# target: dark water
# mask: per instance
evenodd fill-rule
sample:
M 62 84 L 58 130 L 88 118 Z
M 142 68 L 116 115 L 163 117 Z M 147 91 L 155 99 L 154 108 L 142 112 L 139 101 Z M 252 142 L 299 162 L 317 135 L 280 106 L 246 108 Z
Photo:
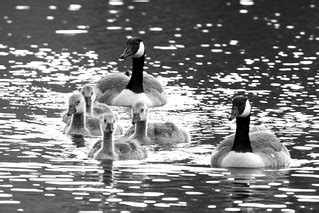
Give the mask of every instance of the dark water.
M 318 1 L 313 0 L 272 0 L 244 1 L 204 0 L 200 1 L 182 0 L 158 0 L 110 1 L 94 0 L 86 1 L 30 0 L 18 1 L 2 0 L 0 4 L 0 154 L 0 211 L 53 212 L 101 211 L 105 210 L 192 211 L 313 211 L 319 209 L 319 133 L 318 67 L 319 19 Z M 192 142 L 189 147 L 177 147 L 170 150 L 150 150 L 149 157 L 145 161 L 109 162 L 101 164 L 86 157 L 88 148 L 97 138 L 73 139 L 62 134 L 63 125 L 59 116 L 61 111 L 65 109 L 67 97 L 86 83 L 93 84 L 106 74 L 117 70 L 126 71 L 131 67 L 131 60 L 119 62 L 118 58 L 124 49 L 127 36 L 142 36 L 147 49 L 146 71 L 158 77 L 166 86 L 169 97 L 168 105 L 151 111 L 150 119 L 160 121 L 170 120 L 191 129 Z M 278 170 L 233 170 L 210 168 L 210 153 L 223 137 L 234 132 L 234 124 L 227 121 L 231 98 L 238 93 L 246 93 L 253 104 L 253 124 L 262 123 L 272 130 L 288 148 L 294 161 L 290 168 Z M 128 127 L 130 123 L 128 110 L 121 108 L 119 112 L 124 126 Z

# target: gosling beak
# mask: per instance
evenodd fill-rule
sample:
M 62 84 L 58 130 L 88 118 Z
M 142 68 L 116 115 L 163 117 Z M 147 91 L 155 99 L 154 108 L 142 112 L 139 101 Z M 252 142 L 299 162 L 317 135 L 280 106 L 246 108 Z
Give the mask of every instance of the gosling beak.
M 131 47 L 127 47 L 123 53 L 120 57 L 121 60 L 122 58 L 122 60 L 130 56 L 134 55 L 132 51 L 132 48 Z
M 229 119 L 230 121 L 236 118 L 239 114 L 239 112 L 238 107 L 234 106 L 233 105 L 231 112 L 231 113 L 229 117 Z
M 134 125 L 139 121 L 141 120 L 140 115 L 139 113 L 133 113 L 132 125 L 133 124 Z
M 112 123 L 107 123 L 105 130 L 105 132 L 110 133 L 112 133 L 114 130 L 114 124 Z
M 71 115 L 76 113 L 77 110 L 76 109 L 75 105 L 70 105 L 68 109 L 67 116 L 71 116 Z

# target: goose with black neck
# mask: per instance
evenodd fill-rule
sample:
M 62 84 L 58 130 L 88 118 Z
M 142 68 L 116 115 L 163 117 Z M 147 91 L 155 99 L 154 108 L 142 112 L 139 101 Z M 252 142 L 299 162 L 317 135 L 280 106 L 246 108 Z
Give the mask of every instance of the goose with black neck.
M 255 128 L 254 130 L 250 130 L 250 120 L 251 106 L 248 98 L 241 96 L 235 96 L 232 102 L 232 108 L 230 120 L 236 119 L 236 133 L 227 137 L 216 147 L 211 156 L 211 167 L 224 167 L 247 168 L 265 168 L 263 167 L 278 168 L 285 167 L 289 165 L 291 161 L 290 155 L 288 150 L 271 131 L 262 129 L 261 131 Z
M 145 47 L 142 39 L 136 37 L 132 37 L 127 40 L 127 46 L 124 52 L 120 57 L 120 59 L 125 59 L 132 56 L 133 65 L 132 70 L 132 74 L 129 76 L 123 73 L 117 73 L 111 74 L 106 76 L 98 82 L 95 87 L 97 92 L 97 101 L 105 103 L 109 105 L 122 106 L 131 106 L 138 101 L 142 101 L 147 104 L 148 107 L 156 107 L 165 105 L 167 102 L 167 97 L 165 92 L 162 86 L 155 77 L 145 72 L 144 73 L 145 52 Z

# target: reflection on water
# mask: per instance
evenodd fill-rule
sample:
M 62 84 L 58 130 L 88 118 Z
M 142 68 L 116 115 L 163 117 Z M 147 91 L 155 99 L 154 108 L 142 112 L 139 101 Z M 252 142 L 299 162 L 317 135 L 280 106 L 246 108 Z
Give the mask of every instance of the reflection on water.
M 58 2 L 33 0 L 17 3 L 5 0 L 1 4 L 0 30 L 2 39 L 0 43 L 0 138 L 0 211 L 72 211 L 126 210 L 207 211 L 211 210 L 228 211 L 308 211 L 318 209 L 318 146 L 319 113 L 317 60 L 319 53 L 316 47 L 318 42 L 316 17 L 319 11 L 316 1 L 258 1 L 247 0 L 233 1 L 165 1 L 135 0 L 131 1 L 111 0 L 106 2 L 100 0 L 68 2 Z M 150 121 L 173 121 L 190 129 L 192 134 L 192 143 L 188 146 L 180 146 L 168 149 L 149 147 L 149 158 L 142 161 L 113 162 L 109 161 L 101 163 L 87 158 L 88 149 L 99 138 L 93 137 L 66 136 L 62 134 L 63 125 L 59 114 L 66 109 L 66 98 L 87 83 L 93 84 L 108 73 L 130 70 L 131 61 L 118 61 L 127 37 L 133 35 L 143 36 L 147 50 L 146 71 L 152 73 L 164 84 L 169 95 L 167 105 L 150 111 Z M 247 93 L 253 105 L 252 124 L 263 124 L 273 131 L 289 149 L 294 160 L 292 167 L 280 170 L 242 170 L 209 168 L 210 153 L 223 137 L 234 132 L 234 125 L 227 120 L 231 98 L 238 93 Z M 129 109 L 117 108 L 123 127 L 130 127 Z

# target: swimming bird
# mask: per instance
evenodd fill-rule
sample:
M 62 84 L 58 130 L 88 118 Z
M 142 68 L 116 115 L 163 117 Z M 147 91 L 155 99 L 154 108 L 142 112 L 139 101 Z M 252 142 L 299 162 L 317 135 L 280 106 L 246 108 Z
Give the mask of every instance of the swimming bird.
M 236 133 L 225 138 L 217 147 L 213 152 L 211 156 L 211 167 L 228 167 L 251 168 L 273 167 L 271 168 L 285 167 L 289 165 L 291 160 L 288 149 L 284 146 L 272 132 L 268 131 L 255 129 L 255 131 L 250 131 L 249 127 L 250 123 L 251 105 L 248 99 L 244 96 L 235 96 L 232 102 L 232 108 L 231 115 L 229 119 L 232 120 L 236 117 Z
M 133 126 L 126 132 L 124 136 L 132 138 L 138 140 L 142 144 L 148 145 L 155 144 L 164 146 L 165 145 L 174 145 L 180 143 L 186 143 L 190 142 L 190 136 L 189 132 L 172 122 L 168 122 L 162 123 L 158 122 L 154 123 L 148 123 L 147 120 L 149 110 L 146 104 L 142 102 L 138 102 L 133 105 L 132 110 L 133 122 L 134 126 Z
M 83 95 L 79 93 L 74 93 L 76 94 L 71 95 L 69 99 L 69 106 L 66 115 L 67 116 L 72 118 L 67 122 L 63 132 L 66 134 L 71 135 L 82 135 L 101 136 L 102 134 L 100 127 L 100 118 L 99 116 L 95 116 L 89 115 L 86 113 L 86 104 Z M 115 135 L 119 135 L 123 134 L 123 128 L 118 122 L 115 126 Z M 117 120 L 118 120 L 117 114 L 114 115 Z
M 145 48 L 143 41 L 137 37 L 132 37 L 127 40 L 127 46 L 124 52 L 120 57 L 120 59 L 124 59 L 132 56 L 133 61 L 132 74 L 128 75 L 122 73 L 118 73 L 110 74 L 101 79 L 95 86 L 97 93 L 97 100 L 102 103 L 109 105 L 122 106 L 131 106 L 138 101 L 142 101 L 146 103 L 148 107 L 155 107 L 165 105 L 167 102 L 167 97 L 164 91 L 162 86 L 155 77 L 151 75 L 144 72 Z
M 93 86 L 87 84 L 83 86 L 81 92 L 85 100 L 86 108 L 86 113 L 89 115 L 99 115 L 104 113 L 108 113 L 112 112 L 112 111 L 108 105 L 101 103 L 95 101 L 96 96 L 95 93 Z
M 117 122 L 116 123 L 115 133 L 116 135 L 120 135 L 124 133 L 124 130 L 120 123 L 118 122 L 119 120 L 118 114 L 116 112 L 112 112 L 111 108 L 108 105 L 95 101 L 96 96 L 95 94 L 94 87 L 90 85 L 87 84 L 83 86 L 81 92 L 85 100 L 86 107 L 86 111 L 87 115 L 94 116 L 94 115 L 97 116 L 106 113 L 113 113 L 115 117 Z
M 136 140 L 126 138 L 122 138 L 116 141 L 113 140 L 114 130 L 114 126 L 116 122 L 116 118 L 113 113 L 108 113 L 103 115 L 100 121 L 100 126 L 103 133 L 103 139 L 96 142 L 93 146 L 88 155 L 88 156 L 93 158 L 97 160 L 139 160 L 143 159 L 147 157 L 147 153 L 145 148 L 140 145 Z
M 100 114 L 112 112 L 109 106 L 105 104 L 95 101 L 96 96 L 95 94 L 94 87 L 88 84 L 87 84 L 83 86 L 81 90 L 81 94 L 83 95 L 85 101 L 86 113 L 86 114 L 91 116 L 96 115 L 100 115 Z M 67 114 L 67 110 L 61 114 L 62 120 L 64 123 L 68 123 L 70 122 L 71 116 L 68 116 Z
M 67 114 L 67 116 L 71 116 L 71 120 L 69 124 L 67 123 L 66 128 L 65 126 L 64 132 L 69 135 L 97 135 L 95 136 L 101 135 L 101 133 L 99 125 L 99 119 L 96 117 L 94 117 L 87 115 L 86 116 L 85 101 L 81 93 L 75 93 L 70 96 L 69 100 L 69 104 Z

